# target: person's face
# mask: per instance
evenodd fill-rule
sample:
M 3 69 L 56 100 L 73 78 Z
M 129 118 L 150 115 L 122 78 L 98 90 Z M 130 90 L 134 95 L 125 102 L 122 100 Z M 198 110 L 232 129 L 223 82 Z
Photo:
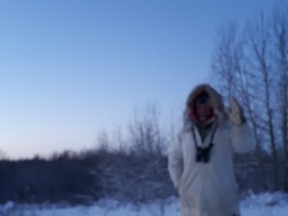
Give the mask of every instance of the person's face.
M 204 103 L 200 103 L 196 104 L 196 113 L 197 117 L 200 122 L 201 124 L 201 122 L 205 122 L 210 116 L 212 111 L 212 108 L 208 105 L 210 104 Z

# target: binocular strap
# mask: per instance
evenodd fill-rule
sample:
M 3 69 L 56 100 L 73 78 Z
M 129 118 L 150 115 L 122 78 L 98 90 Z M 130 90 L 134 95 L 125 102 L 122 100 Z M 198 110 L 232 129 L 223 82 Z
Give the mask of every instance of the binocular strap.
M 213 142 L 214 138 L 217 128 L 217 121 L 216 124 L 212 130 L 212 133 L 210 139 L 209 145 L 206 147 L 202 147 L 198 145 L 197 146 L 197 141 L 195 131 L 194 124 L 192 127 L 192 131 L 194 142 L 196 153 L 196 162 L 200 162 L 207 163 L 210 161 L 211 149 L 212 149 L 214 145 Z

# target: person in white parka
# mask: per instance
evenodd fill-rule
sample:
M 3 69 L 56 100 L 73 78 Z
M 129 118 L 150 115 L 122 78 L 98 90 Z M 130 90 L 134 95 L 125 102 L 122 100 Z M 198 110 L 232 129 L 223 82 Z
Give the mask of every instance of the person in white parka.
M 239 205 L 238 190 L 233 168 L 233 152 L 240 153 L 251 151 L 255 148 L 255 143 L 253 134 L 243 115 L 242 109 L 236 99 L 232 97 L 230 100 L 230 107 L 229 111 L 225 110 L 223 99 L 221 95 L 207 83 L 196 87 L 190 94 L 187 100 L 186 107 L 184 114 L 184 125 L 177 137 L 169 149 L 168 158 L 168 168 L 170 176 L 175 187 L 179 194 L 182 216 L 240 216 Z

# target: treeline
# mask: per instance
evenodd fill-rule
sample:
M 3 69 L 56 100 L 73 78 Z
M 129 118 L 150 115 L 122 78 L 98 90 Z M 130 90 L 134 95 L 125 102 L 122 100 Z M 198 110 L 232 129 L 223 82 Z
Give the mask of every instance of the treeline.
M 90 204 L 100 199 L 110 199 L 117 200 L 124 203 L 133 203 L 137 204 L 151 202 L 177 195 L 175 190 L 171 182 L 167 169 L 167 156 L 156 152 L 145 153 L 139 152 L 128 152 L 121 150 L 111 150 L 103 148 L 101 149 L 88 151 L 80 153 L 64 152 L 49 159 L 33 158 L 34 159 L 13 161 L 5 160 L 0 161 L 0 202 L 4 203 L 10 200 L 21 203 L 41 203 L 48 202 L 53 203 L 66 202 L 70 204 Z M 240 190 L 246 192 L 251 189 L 256 192 L 264 191 L 266 189 L 258 182 L 259 170 L 259 159 L 254 153 L 246 155 L 238 155 L 235 159 L 235 168 Z M 267 154 L 264 161 L 261 165 L 265 172 L 271 173 L 273 169 L 273 159 Z M 273 179 L 271 175 L 267 175 L 264 181 L 269 185 L 273 185 Z
M 54 203 L 65 202 L 71 204 L 90 204 L 101 199 L 110 199 L 117 200 L 123 203 L 132 203 L 136 204 L 152 202 L 158 200 L 162 200 L 177 195 L 169 176 L 167 168 L 167 148 L 171 142 L 172 136 L 160 129 L 157 118 L 153 111 L 141 120 L 137 120 L 128 127 L 128 134 L 125 139 L 121 139 L 117 134 L 116 139 L 114 135 L 102 135 L 98 141 L 99 148 L 92 150 L 86 150 L 78 153 L 66 151 L 60 154 L 55 154 L 48 159 L 37 157 L 32 159 L 12 161 L 5 159 L 0 160 L 0 202 L 14 201 L 21 203 Z M 240 190 L 244 192 L 250 189 L 259 192 L 266 189 L 258 182 L 259 168 L 259 158 L 257 154 L 253 153 L 244 155 L 236 155 L 235 160 L 236 165 L 235 168 Z M 270 173 L 273 169 L 273 158 L 268 154 L 263 154 L 261 159 L 262 167 L 266 173 Z M 270 175 L 266 175 L 264 179 L 268 185 L 272 185 L 273 180 Z
M 175 193 L 169 180 L 166 167 L 167 161 L 163 155 L 143 155 L 129 154 L 122 152 L 113 152 L 102 150 L 80 153 L 79 154 L 66 152 L 48 160 L 37 158 L 28 160 L 10 161 L 0 161 L 0 202 L 15 201 L 21 203 L 67 202 L 71 204 L 88 204 L 100 199 L 109 198 L 125 202 L 129 202 L 142 203 L 157 199 L 165 199 Z
M 9 201 L 41 203 L 46 202 L 67 202 L 71 204 L 88 204 L 101 199 L 114 199 L 123 202 L 130 202 L 139 203 L 148 202 L 157 199 L 165 199 L 175 193 L 167 172 L 167 158 L 165 154 L 170 136 L 164 136 L 164 132 L 160 131 L 158 116 L 154 108 L 150 108 L 143 118 L 136 118 L 128 127 L 126 139 L 122 139 L 120 133 L 108 135 L 103 133 L 99 138 L 96 149 L 92 149 L 79 152 L 66 151 L 59 154 L 55 154 L 47 159 L 36 157 L 32 159 L 20 160 L 13 160 L 4 159 L 0 160 L 0 203 Z
M 72 154 L 68 152 L 65 152 L 48 160 L 37 157 L 31 159 L 14 161 L 4 160 L 0 161 L 0 202 L 5 202 L 11 200 L 19 202 L 44 202 L 48 200 L 52 202 L 64 200 L 75 201 L 79 202 L 86 197 L 78 197 L 78 195 L 85 194 L 91 194 L 91 190 L 95 187 L 95 191 L 97 186 L 94 177 L 91 176 L 90 169 L 94 167 L 97 162 L 97 157 L 88 155 L 80 155 Z M 98 194 L 94 194 L 97 199 Z

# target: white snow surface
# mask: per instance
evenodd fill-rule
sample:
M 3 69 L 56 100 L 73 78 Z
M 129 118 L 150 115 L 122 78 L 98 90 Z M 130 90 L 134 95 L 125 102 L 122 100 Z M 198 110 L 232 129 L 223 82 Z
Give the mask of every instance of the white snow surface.
M 124 205 L 112 200 L 102 200 L 89 207 L 85 206 L 79 206 L 73 207 L 57 205 L 18 205 L 12 202 L 8 202 L 4 205 L 0 206 L 0 215 L 3 216 L 76 216 L 147 216 L 175 216 L 179 215 L 179 204 L 178 199 L 174 197 L 164 201 L 162 200 L 149 204 L 141 205 L 135 206 L 137 205 L 128 204 Z M 278 192 L 276 193 L 264 193 L 256 195 L 252 193 L 241 202 L 241 216 L 288 216 L 288 194 Z

